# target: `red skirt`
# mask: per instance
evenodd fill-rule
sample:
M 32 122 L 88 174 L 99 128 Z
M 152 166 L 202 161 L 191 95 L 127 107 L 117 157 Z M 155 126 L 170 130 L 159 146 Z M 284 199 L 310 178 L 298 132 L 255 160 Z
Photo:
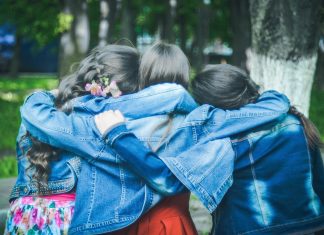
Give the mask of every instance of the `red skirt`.
M 171 196 L 166 198 L 150 210 L 138 220 L 133 224 L 121 230 L 110 233 L 108 234 L 112 235 L 196 235 L 198 234 L 190 215 L 189 208 L 189 201 L 190 193 L 185 193 L 174 196 Z

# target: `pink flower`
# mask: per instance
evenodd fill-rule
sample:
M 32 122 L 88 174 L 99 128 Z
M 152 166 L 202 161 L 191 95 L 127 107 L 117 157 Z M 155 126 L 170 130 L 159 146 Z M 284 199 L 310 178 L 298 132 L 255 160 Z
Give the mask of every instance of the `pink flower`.
M 87 91 L 90 91 L 91 94 L 95 96 L 102 96 L 103 94 L 102 87 L 100 85 L 93 81 L 92 84 L 87 83 L 85 87 L 86 92 Z
M 92 84 L 88 83 L 85 85 L 85 89 L 86 91 L 90 91 L 91 94 L 95 96 L 101 96 L 106 97 L 107 95 L 107 94 L 111 93 L 112 97 L 118 97 L 122 95 L 122 93 L 119 89 L 117 84 L 116 81 L 112 81 L 110 84 L 105 87 L 103 87 L 95 82 L 96 81 L 92 81 Z
M 116 98 L 122 95 L 122 93 L 119 89 L 117 85 L 116 81 L 112 81 L 109 86 L 110 88 L 110 92 L 113 97 Z

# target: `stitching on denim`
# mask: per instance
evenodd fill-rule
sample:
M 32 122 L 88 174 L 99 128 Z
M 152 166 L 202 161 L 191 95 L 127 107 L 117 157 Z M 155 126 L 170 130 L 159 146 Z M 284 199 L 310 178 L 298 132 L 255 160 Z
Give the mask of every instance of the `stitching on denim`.
M 119 165 L 120 175 L 121 186 L 121 190 L 120 205 L 123 205 L 125 202 L 126 196 L 125 198 L 126 192 L 125 176 L 124 170 L 120 163 L 117 165 Z M 118 157 L 118 155 L 115 156 Z
M 235 139 L 230 140 L 234 143 L 235 143 L 247 140 L 247 139 L 252 138 L 263 135 L 266 135 L 280 130 L 288 126 L 293 125 L 300 125 L 302 124 L 292 121 L 290 122 L 284 123 L 280 123 L 274 126 L 270 129 L 266 130 L 263 130 L 251 133 L 241 138 Z
M 195 126 L 192 126 L 192 131 L 194 144 L 195 143 L 199 142 L 198 141 L 197 133 L 196 128 Z
M 270 230 L 274 228 L 278 228 L 283 227 L 288 225 L 292 225 L 298 223 L 306 223 L 314 221 L 319 220 L 322 218 L 324 218 L 324 214 L 321 215 L 314 218 L 304 219 L 303 219 L 292 222 L 282 224 L 278 225 L 268 226 L 269 227 L 254 230 L 242 233 L 239 233 L 239 235 L 243 235 L 255 232 L 261 231 L 265 231 Z
M 182 174 L 187 178 L 194 188 L 192 189 L 195 189 L 202 194 L 200 194 L 208 203 L 208 209 L 211 211 L 213 211 L 217 206 L 219 202 L 213 200 L 213 196 L 212 198 L 209 193 L 204 188 L 201 184 L 201 181 L 197 182 L 195 179 L 185 167 L 175 159 L 170 159 Z M 224 180 L 222 184 L 216 191 L 217 198 L 221 193 L 222 189 L 228 184 L 228 179 L 229 179 L 233 176 L 229 176 Z M 226 151 L 230 145 L 228 144 L 227 148 L 223 148 L 225 149 L 222 151 Z M 218 197 L 217 200 L 219 200 Z
M 257 198 L 258 202 L 261 212 L 264 225 L 266 225 L 267 227 L 268 224 L 266 220 L 264 210 L 262 206 L 261 198 L 260 197 L 260 193 L 258 189 L 258 186 L 256 180 L 257 180 L 253 164 L 254 164 L 254 160 L 252 154 L 253 142 L 252 144 L 251 140 L 248 140 L 250 146 L 249 151 L 249 156 L 251 164 L 250 166 L 253 178 L 254 185 Z
M 223 142 L 223 147 L 221 151 L 222 152 L 217 153 L 217 156 L 221 156 L 223 160 L 224 157 L 226 157 L 224 153 L 228 151 L 231 146 L 231 144 L 226 141 L 224 141 L 220 139 L 220 140 L 218 141 Z M 211 171 L 213 171 L 213 169 L 211 168 L 205 172 L 201 177 L 197 179 L 197 183 L 198 181 L 199 183 L 204 180 Z
M 91 177 L 91 187 L 89 201 L 89 205 L 90 205 L 88 209 L 88 214 L 87 223 L 91 222 L 90 221 L 90 218 L 92 213 L 92 209 L 94 204 L 95 187 L 96 179 L 96 170 L 95 166 L 92 166 L 91 168 L 92 172 Z
M 73 233 L 81 231 L 85 231 L 98 228 L 104 226 L 106 226 L 112 224 L 116 224 L 120 223 L 125 222 L 136 219 L 138 217 L 136 216 L 123 216 L 122 218 L 118 220 L 114 219 L 109 220 L 97 223 L 91 223 L 83 224 L 83 225 L 72 228 L 72 226 L 69 230 L 69 233 Z M 102 231 L 105 228 L 101 228 Z M 92 232 L 93 234 L 93 231 Z
M 310 182 L 314 183 L 313 182 L 312 166 L 311 159 L 311 154 L 310 154 L 308 141 L 305 134 L 304 128 L 302 128 L 302 133 L 303 131 L 304 138 L 306 142 L 307 156 L 309 169 L 310 175 L 309 173 L 309 178 Z M 312 194 L 312 206 L 314 210 L 314 212 L 318 215 L 319 213 L 314 203 L 315 201 L 315 194 L 314 190 L 311 190 Z
M 31 122 L 25 120 L 28 124 L 28 126 L 33 125 L 31 126 L 36 126 L 33 123 L 35 123 L 39 125 L 37 126 L 43 126 L 43 130 L 44 129 L 52 131 L 56 131 L 61 133 L 73 135 L 77 135 L 80 141 L 81 139 L 81 142 L 83 138 L 85 140 L 89 140 L 88 135 L 82 136 L 80 136 L 79 133 L 73 133 L 70 129 L 66 128 L 49 128 L 45 126 L 45 128 L 41 122 L 31 116 L 32 122 L 31 124 Z M 94 140 L 100 141 L 100 138 L 91 138 L 90 140 Z M 56 112 L 60 112 L 58 111 L 56 110 Z M 37 127 L 36 129 L 38 129 Z
M 120 132 L 118 135 L 114 136 L 110 141 L 111 146 L 115 141 L 116 139 L 124 135 L 130 134 L 132 132 L 126 131 L 122 131 L 124 132 Z
M 41 188 L 40 192 L 43 194 L 53 193 L 57 194 L 58 193 L 63 193 L 71 191 L 72 189 L 75 185 L 75 181 L 74 177 L 69 177 L 71 178 L 60 180 L 52 181 L 48 182 L 48 188 Z M 16 198 L 20 196 L 24 196 L 28 195 L 30 196 L 34 196 L 38 195 L 38 188 L 36 184 L 31 182 L 28 184 L 16 184 L 12 189 L 10 195 L 10 199 Z M 22 191 L 27 186 L 29 190 L 27 194 L 26 193 Z

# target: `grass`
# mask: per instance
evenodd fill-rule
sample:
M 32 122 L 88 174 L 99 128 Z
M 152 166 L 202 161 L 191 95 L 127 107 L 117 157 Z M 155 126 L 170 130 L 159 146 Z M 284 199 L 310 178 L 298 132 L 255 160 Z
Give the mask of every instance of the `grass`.
M 0 158 L 0 178 L 9 178 L 7 177 L 17 176 L 18 170 L 17 162 L 15 157 L 7 156 L 9 157 L 6 157 Z
M 14 79 L 6 77 L 0 77 L 0 131 L 2 138 L 0 139 L 0 177 L 7 177 L 16 175 L 16 164 L 11 164 L 16 161 L 14 157 L 1 157 L 3 155 L 14 154 L 16 137 L 20 122 L 19 108 L 28 94 L 36 90 L 43 89 L 51 90 L 57 86 L 58 80 L 54 76 L 42 75 L 34 75 L 32 76 L 24 76 Z M 310 118 L 318 128 L 321 134 L 322 139 L 324 142 L 324 107 L 323 103 L 324 97 L 324 91 L 313 89 L 310 110 Z
M 14 79 L 6 77 L 0 77 L 0 133 L 2 134 L 2 138 L 0 140 L 0 178 L 11 177 L 17 175 L 17 166 L 15 157 L 10 156 L 6 156 L 2 157 L 3 153 L 14 153 L 16 141 L 18 130 L 20 123 L 20 117 L 19 108 L 28 94 L 36 90 L 43 89 L 49 90 L 55 88 L 57 85 L 58 80 L 53 76 L 39 76 L 22 76 L 18 78 Z
M 20 117 L 19 108 L 23 102 L 25 97 L 30 93 L 36 90 L 43 89 L 49 90 L 55 88 L 57 85 L 58 80 L 53 76 L 25 76 L 14 79 L 4 77 L 0 77 L 0 124 L 0 133 L 2 133 L 2 137 L 0 140 L 0 152 L 7 151 L 11 151 L 15 149 L 15 141 L 19 126 L 20 122 Z

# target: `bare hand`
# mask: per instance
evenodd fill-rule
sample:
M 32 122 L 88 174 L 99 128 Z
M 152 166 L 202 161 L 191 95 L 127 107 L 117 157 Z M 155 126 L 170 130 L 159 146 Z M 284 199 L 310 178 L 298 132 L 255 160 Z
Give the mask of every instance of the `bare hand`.
M 110 111 L 106 111 L 99 114 L 94 117 L 96 125 L 101 134 L 103 134 L 114 127 L 125 122 L 125 119 L 121 112 L 118 110 L 112 111 L 114 110 L 108 110 Z

